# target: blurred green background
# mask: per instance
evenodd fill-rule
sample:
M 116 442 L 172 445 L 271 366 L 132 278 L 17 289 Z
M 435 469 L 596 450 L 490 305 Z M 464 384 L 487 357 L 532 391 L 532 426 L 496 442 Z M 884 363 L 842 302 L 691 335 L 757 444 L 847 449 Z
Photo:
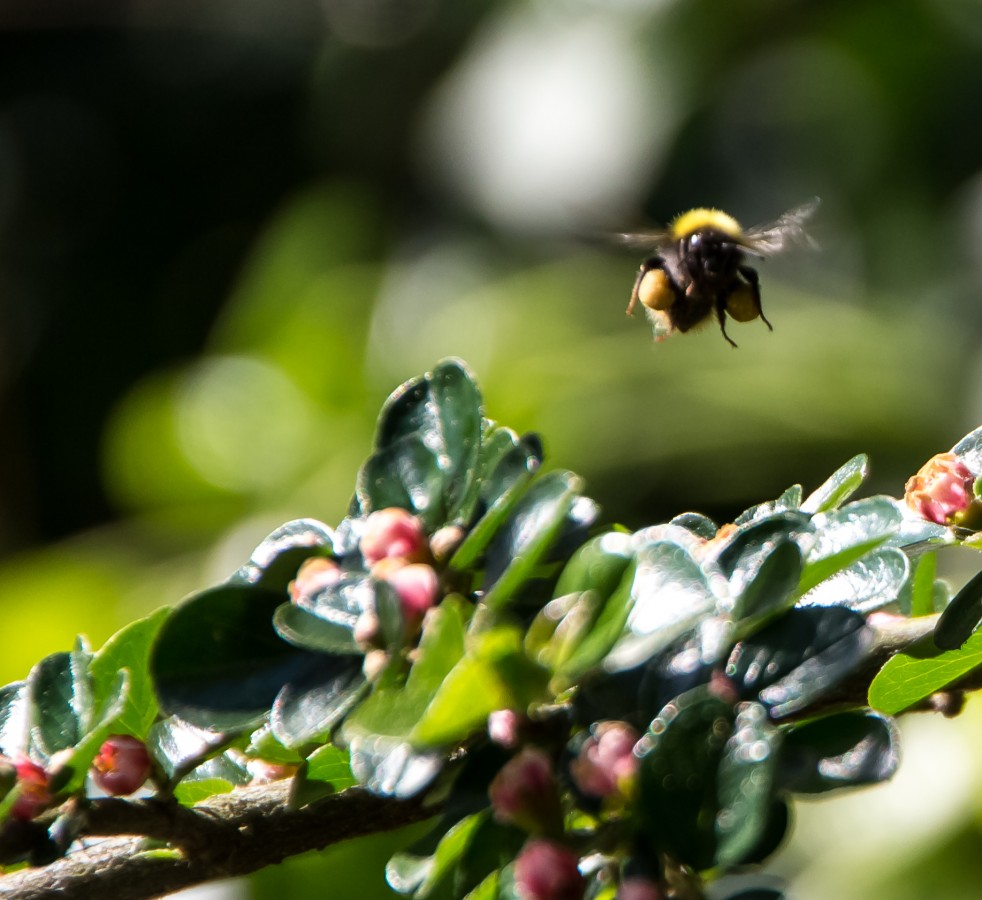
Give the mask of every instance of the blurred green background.
M 226 0 L 205 4 L 148 0 L 11 0 L 0 14 L 0 610 L 2 681 L 23 677 L 34 661 L 86 632 L 96 645 L 129 619 L 227 576 L 273 526 L 300 515 L 336 522 L 343 513 L 381 401 L 395 385 L 451 354 L 467 359 L 482 384 L 490 417 L 543 434 L 551 463 L 579 471 L 608 518 L 637 528 L 694 508 L 723 520 L 799 480 L 809 490 L 852 454 L 868 450 L 875 466 L 870 490 L 896 493 L 921 462 L 982 421 L 982 304 L 982 4 L 975 0 L 509 0 Z M 800 808 L 798 835 L 773 868 L 793 877 L 797 898 L 977 897 L 982 823 L 982 769 L 970 749 L 982 736 L 982 714 L 973 705 L 957 723 L 918 718 L 909 729 L 909 756 L 893 786 Z M 759 322 L 732 326 L 733 351 L 713 327 L 654 346 L 646 325 L 623 314 L 639 258 L 596 239 L 601 232 L 661 221 L 693 205 L 720 205 L 749 226 L 817 195 L 823 199 L 812 232 L 821 247 L 759 264 L 771 333 Z M 226 889 L 230 897 L 386 897 L 380 875 L 360 881 L 396 838 L 342 848 Z

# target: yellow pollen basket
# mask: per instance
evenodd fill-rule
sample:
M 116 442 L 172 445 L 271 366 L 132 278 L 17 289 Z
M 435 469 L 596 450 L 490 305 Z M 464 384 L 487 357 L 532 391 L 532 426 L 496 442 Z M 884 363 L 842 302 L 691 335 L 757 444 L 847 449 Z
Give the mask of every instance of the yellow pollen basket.
M 738 221 L 728 214 L 718 209 L 706 208 L 696 208 L 679 215 L 671 222 L 670 231 L 672 238 L 677 240 L 702 230 L 713 229 L 722 232 L 737 241 L 743 240 L 743 230 Z

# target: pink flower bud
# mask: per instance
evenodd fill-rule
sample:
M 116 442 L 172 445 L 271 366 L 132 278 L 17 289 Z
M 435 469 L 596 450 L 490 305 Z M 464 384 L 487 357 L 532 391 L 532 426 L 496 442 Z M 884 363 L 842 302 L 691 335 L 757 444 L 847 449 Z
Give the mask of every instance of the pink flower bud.
M 633 751 L 639 737 L 638 733 L 626 723 L 618 721 L 606 721 L 595 725 L 590 736 L 584 742 L 577 757 L 570 765 L 570 773 L 578 788 L 585 794 L 596 797 L 605 798 L 616 794 L 624 796 L 631 792 L 639 762 Z
M 151 760 L 143 742 L 129 735 L 115 735 L 108 738 L 102 745 L 92 764 L 93 779 L 98 786 L 108 794 L 114 796 L 128 795 L 139 789 L 151 774 Z
M 909 507 L 922 517 L 940 525 L 947 525 L 957 522 L 959 515 L 967 511 L 975 499 L 973 489 L 975 476 L 954 453 L 949 452 L 935 455 L 912 477 L 907 481 L 905 488 L 905 499 Z
M 400 567 L 385 575 L 385 579 L 392 587 L 399 598 L 405 620 L 410 623 L 419 623 L 426 611 L 436 603 L 439 591 L 439 581 L 435 570 L 429 565 L 415 563 Z
M 26 821 L 34 818 L 50 805 L 52 798 L 49 788 L 49 776 L 44 767 L 25 758 L 14 763 L 17 775 L 16 789 L 18 794 L 10 813 L 13 818 Z
M 312 596 L 317 594 L 342 577 L 342 572 L 339 566 L 334 560 L 323 557 L 313 557 L 306 560 L 300 567 L 294 580 L 290 583 L 289 588 L 291 598 L 295 603 L 301 595 Z
M 578 859 L 575 853 L 560 844 L 546 840 L 534 840 L 527 843 L 517 858 L 514 867 L 515 886 L 520 900 L 581 900 L 585 892 L 585 882 L 578 868 Z
M 401 557 L 413 562 L 424 562 L 427 558 L 429 549 L 422 523 L 408 511 L 397 507 L 375 511 L 367 517 L 359 545 L 362 555 L 369 566 L 384 558 L 393 557 Z
M 245 767 L 251 779 L 250 784 L 255 785 L 267 784 L 292 777 L 299 770 L 297 765 L 278 763 L 256 758 L 246 760 Z
M 561 816 L 560 802 L 551 759 L 544 751 L 533 747 L 526 747 L 506 763 L 494 778 L 489 788 L 489 795 L 494 816 L 499 822 L 515 824 L 531 832 L 549 831 L 559 823 Z
M 508 709 L 500 709 L 489 714 L 487 728 L 490 739 L 495 743 L 507 749 L 513 749 L 517 746 L 519 739 L 519 731 L 524 719 L 515 711 Z
M 618 888 L 616 900 L 663 900 L 664 895 L 657 884 L 643 877 L 633 876 L 622 881 Z

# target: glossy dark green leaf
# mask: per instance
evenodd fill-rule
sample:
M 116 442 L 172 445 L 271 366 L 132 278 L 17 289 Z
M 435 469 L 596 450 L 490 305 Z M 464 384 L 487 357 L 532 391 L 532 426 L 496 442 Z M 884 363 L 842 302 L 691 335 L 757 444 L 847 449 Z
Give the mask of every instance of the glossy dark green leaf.
M 559 536 L 575 501 L 580 485 L 579 478 L 568 472 L 550 472 L 537 480 L 521 498 L 487 548 L 485 593 L 484 601 L 489 608 L 507 605 L 515 593 L 530 576 L 536 565 L 543 559 Z
M 782 736 L 770 722 L 766 708 L 757 703 L 747 703 L 739 709 L 730 738 L 726 745 L 718 770 L 718 794 L 719 806 L 715 822 L 717 840 L 716 859 L 720 866 L 734 866 L 746 861 L 757 848 L 766 832 L 773 809 L 774 780 L 778 764 L 778 750 Z
M 156 722 L 149 730 L 146 741 L 149 752 L 170 780 L 178 780 L 210 758 L 223 752 L 230 742 L 230 735 L 217 733 L 196 727 L 175 716 L 170 716 Z
M 274 628 L 281 638 L 296 647 L 324 653 L 355 654 L 361 655 L 362 651 L 353 638 L 353 626 L 347 627 L 321 618 L 292 602 L 288 601 L 277 607 L 273 617 Z
M 89 694 L 84 667 L 79 665 L 78 653 L 61 652 L 47 656 L 33 667 L 28 678 L 27 687 L 29 702 L 31 756 L 44 761 L 57 752 L 74 746 L 85 732 L 86 720 L 90 717 Z
M 738 622 L 738 633 L 742 635 L 751 633 L 775 615 L 794 605 L 796 592 L 803 566 L 802 555 L 796 542 L 788 538 L 779 540 L 767 554 L 740 572 L 741 580 L 745 579 L 745 585 L 736 599 L 731 614 L 734 620 Z
M 640 765 L 638 810 L 643 831 L 655 845 L 696 869 L 705 869 L 714 864 L 719 844 L 716 829 L 717 816 L 720 810 L 719 791 L 719 767 L 733 729 L 735 714 L 730 704 L 713 696 L 703 687 L 682 695 L 663 709 L 652 722 L 644 739 Z
M 608 532 L 592 538 L 578 548 L 565 565 L 555 588 L 554 596 L 558 597 L 575 592 L 594 591 L 604 598 L 608 597 L 617 587 L 635 554 L 631 535 L 620 532 Z
M 143 740 L 157 715 L 157 701 L 149 671 L 149 660 L 151 647 L 159 631 L 171 611 L 164 607 L 147 616 L 129 624 L 112 636 L 93 657 L 89 666 L 94 704 L 104 707 L 115 688 L 118 675 L 124 669 L 129 672 L 128 689 L 125 707 L 113 726 L 114 732 L 129 734 Z
M 634 668 L 665 648 L 696 626 L 699 621 L 717 607 L 718 598 L 701 566 L 678 544 L 666 541 L 657 541 L 643 545 L 637 552 L 637 567 L 632 588 L 632 599 L 623 634 L 605 659 L 604 665 L 610 671 Z
M 749 508 L 735 518 L 733 523 L 739 526 L 750 524 L 764 518 L 768 518 L 774 515 L 784 512 L 797 510 L 801 503 L 802 489 L 800 485 L 793 485 L 784 491 L 777 499 L 761 503 Z
M 442 494 L 441 505 L 450 519 L 468 516 L 468 507 L 474 500 L 471 484 L 480 449 L 482 425 L 481 397 L 471 375 L 459 360 L 443 360 L 433 371 L 400 387 L 386 402 L 380 415 L 376 436 L 376 455 L 386 456 L 386 452 L 410 445 L 426 446 L 433 451 L 441 474 Z M 359 493 L 363 508 L 366 512 L 381 506 L 365 505 L 365 494 Z M 427 518 L 424 511 L 412 505 L 419 512 Z M 399 503 L 389 503 L 385 505 L 404 505 Z M 401 449 L 395 456 L 404 455 Z
M 973 430 L 952 447 L 952 451 L 973 473 L 982 472 L 982 427 Z
M 366 734 L 353 736 L 349 744 L 352 773 L 360 785 L 374 794 L 402 799 L 407 799 L 417 795 L 429 786 L 446 765 L 446 754 L 442 751 L 418 751 L 408 742 L 398 737 Z
M 859 613 L 840 607 L 792 608 L 780 618 L 735 646 L 727 662 L 726 673 L 734 682 L 741 695 L 748 698 L 756 695 L 770 708 L 772 717 L 780 717 L 800 710 L 832 691 L 865 661 L 873 644 L 873 634 Z
M 358 474 L 356 490 L 361 510 L 366 513 L 391 507 L 406 509 L 418 515 L 431 531 L 444 523 L 446 510 L 444 504 L 444 476 L 437 456 L 426 444 L 423 437 L 410 434 L 376 452 L 364 464 Z
M 29 745 L 30 712 L 27 682 L 22 681 L 12 683 L 0 688 L 0 755 L 11 758 L 26 754 Z
M 363 659 L 359 656 L 321 654 L 319 659 L 300 675 L 292 680 L 281 689 L 273 705 L 270 720 L 273 733 L 279 742 L 289 748 L 295 748 L 319 739 L 325 739 L 364 693 L 365 681 L 362 671 Z
M 844 464 L 802 502 L 801 507 L 802 511 L 809 513 L 827 512 L 837 508 L 844 502 L 862 485 L 869 473 L 869 461 L 866 454 L 859 454 Z
M 738 590 L 751 579 L 762 561 L 778 544 L 786 542 L 812 530 L 808 517 L 796 511 L 791 510 L 774 513 L 743 526 L 728 539 L 716 556 L 716 563 L 725 577 L 738 582 Z
M 304 518 L 288 522 L 273 531 L 255 550 L 247 563 L 238 570 L 230 580 L 251 584 L 276 591 L 284 591 L 305 559 L 315 556 L 330 556 L 333 552 L 334 533 L 330 527 L 314 519 Z
M 376 582 L 369 577 L 355 573 L 349 573 L 313 594 L 302 594 L 293 602 L 286 602 L 276 609 L 273 620 L 274 628 L 283 639 L 296 646 L 323 652 L 354 654 L 364 653 L 355 641 L 353 632 L 361 614 L 375 609 Z
M 168 713 L 177 714 L 193 724 L 218 731 L 242 730 L 256 725 L 269 710 L 282 686 L 314 665 L 319 654 L 295 648 L 281 639 L 272 626 L 272 616 L 285 598 L 283 593 L 249 585 L 231 583 L 197 594 L 176 608 L 162 627 L 152 651 L 150 667 L 161 708 Z
M 869 698 L 870 706 L 889 715 L 897 714 L 937 691 L 941 690 L 982 665 L 982 631 L 976 631 L 958 650 L 940 651 L 930 637 L 916 642 L 891 658 L 877 674 L 870 685 Z
M 897 600 L 909 577 L 909 559 L 902 551 L 891 547 L 881 547 L 867 553 L 860 559 L 834 573 L 802 596 L 798 603 L 803 606 L 845 606 L 863 613 L 872 612 Z
M 205 761 L 185 776 L 174 790 L 174 796 L 182 805 L 192 806 L 216 794 L 227 793 L 236 787 L 243 786 L 250 783 L 251 776 L 238 754 L 233 758 L 230 754 L 223 752 Z
M 799 592 L 805 593 L 838 571 L 848 566 L 899 532 L 902 521 L 902 515 L 895 502 L 889 497 L 872 497 L 850 503 L 827 513 L 816 514 L 812 520 L 815 530 L 815 543 L 808 555 Z
M 782 788 L 798 793 L 820 793 L 838 788 L 877 783 L 892 776 L 898 765 L 897 734 L 895 725 L 888 719 L 874 713 L 851 711 L 827 716 L 795 727 L 786 732 L 780 754 L 779 780 Z
M 67 754 L 60 760 L 65 781 L 60 789 L 67 793 L 73 793 L 84 787 L 90 765 L 104 742 L 113 733 L 119 733 L 118 722 L 129 705 L 131 679 L 130 670 L 122 669 L 116 673 L 112 684 L 102 692 L 102 696 L 93 704 L 94 714 L 85 731 Z
M 707 540 L 714 538 L 718 530 L 718 525 L 713 520 L 702 514 L 690 512 L 678 515 L 671 519 L 669 524 L 676 525 L 684 528 L 701 538 Z
M 956 650 L 966 642 L 982 621 L 982 572 L 979 572 L 958 592 L 941 615 L 934 633 L 934 643 L 941 650 Z

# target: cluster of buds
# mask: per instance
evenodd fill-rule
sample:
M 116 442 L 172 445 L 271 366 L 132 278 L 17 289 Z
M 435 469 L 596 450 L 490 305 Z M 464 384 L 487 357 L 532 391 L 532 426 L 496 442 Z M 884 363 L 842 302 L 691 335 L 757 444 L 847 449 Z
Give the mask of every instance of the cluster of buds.
M 426 533 L 420 520 L 405 509 L 393 507 L 373 512 L 366 519 L 359 543 L 359 549 L 373 576 L 388 583 L 398 597 L 407 629 L 418 629 L 426 612 L 436 603 L 439 595 L 439 582 Z M 368 627 L 361 629 L 363 637 L 369 638 Z
M 905 500 L 908 506 L 923 518 L 940 525 L 955 525 L 974 527 L 980 524 L 982 507 L 975 495 L 974 488 L 976 476 L 955 453 L 947 452 L 933 456 L 905 485 Z
M 576 757 L 570 764 L 570 774 L 578 789 L 585 795 L 606 800 L 626 800 L 633 794 L 639 764 L 639 760 L 634 751 L 640 736 L 628 723 L 617 721 L 605 721 L 594 724 L 589 737 L 582 744 Z

